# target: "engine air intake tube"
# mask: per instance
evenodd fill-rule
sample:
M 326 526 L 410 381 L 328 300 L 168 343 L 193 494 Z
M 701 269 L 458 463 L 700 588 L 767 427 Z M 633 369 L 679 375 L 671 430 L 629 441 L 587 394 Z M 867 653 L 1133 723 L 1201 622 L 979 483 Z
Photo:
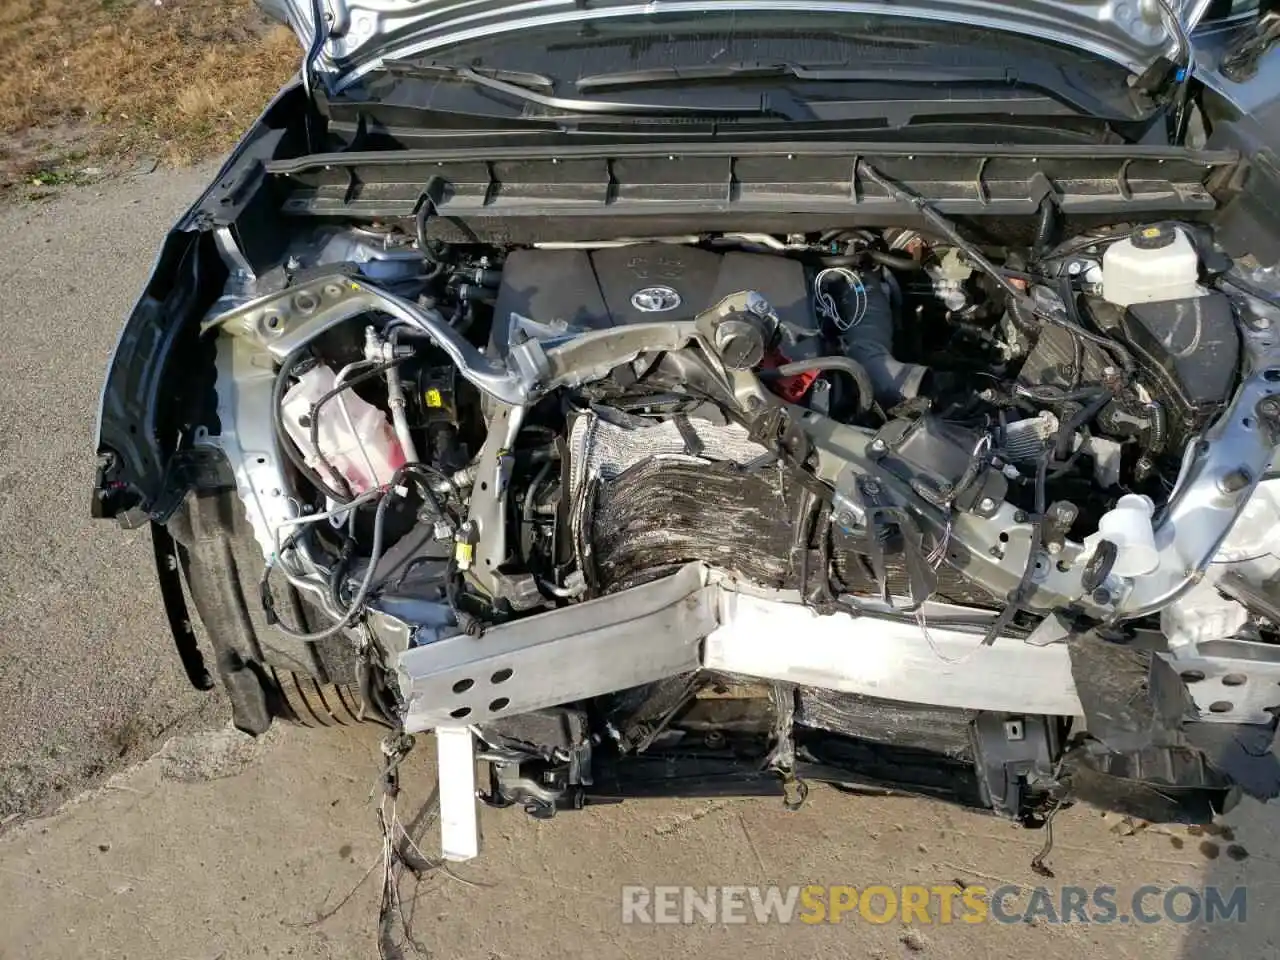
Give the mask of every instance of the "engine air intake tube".
M 892 306 L 880 283 L 877 274 L 867 274 L 859 278 L 861 282 L 847 284 L 838 298 L 841 320 L 834 321 L 844 353 L 863 367 L 871 381 L 876 400 L 885 410 L 920 395 L 929 371 L 927 367 L 901 362 L 892 355 L 894 322 Z

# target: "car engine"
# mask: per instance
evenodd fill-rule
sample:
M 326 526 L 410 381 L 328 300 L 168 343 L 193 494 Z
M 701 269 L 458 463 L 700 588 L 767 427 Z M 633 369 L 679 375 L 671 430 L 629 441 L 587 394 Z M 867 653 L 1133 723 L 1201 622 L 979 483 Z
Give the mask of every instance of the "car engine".
M 1270 330 L 1280 312 L 1261 281 L 1224 255 L 1210 227 L 1181 220 L 1096 225 L 1064 236 L 1048 210 L 1035 235 L 977 241 L 923 203 L 923 226 L 636 236 L 503 243 L 433 234 L 433 204 L 423 202 L 414 223 L 309 223 L 255 269 L 233 271 L 198 332 L 215 374 L 216 422 L 195 427 L 192 450 L 213 452 L 230 467 L 237 508 L 189 500 L 167 525 L 203 619 L 217 618 L 226 594 L 198 586 L 233 555 L 240 572 L 259 566 L 250 618 L 263 663 L 351 690 L 361 715 L 410 733 L 434 728 L 467 796 L 473 735 L 490 774 L 484 798 L 544 817 L 592 798 L 641 795 L 657 772 L 668 783 L 718 776 L 795 799 L 805 777 L 924 792 L 1035 820 L 1070 794 L 1165 817 L 1203 816 L 1244 777 L 1211 738 L 1270 722 L 1266 694 L 1223 698 L 1221 684 L 1280 643 L 1280 602 L 1269 591 L 1280 560 L 1240 516 L 1280 521 L 1270 462 L 1280 431 L 1280 368 Z M 271 677 L 283 707 L 236 706 L 241 727 L 261 727 L 276 709 L 318 715 L 302 685 Z M 1113 786 L 1137 770 L 1177 788 L 1116 799 Z M 232 689 L 249 670 L 241 653 L 218 662 Z M 906 729 L 932 730 L 921 742 L 903 743 Z

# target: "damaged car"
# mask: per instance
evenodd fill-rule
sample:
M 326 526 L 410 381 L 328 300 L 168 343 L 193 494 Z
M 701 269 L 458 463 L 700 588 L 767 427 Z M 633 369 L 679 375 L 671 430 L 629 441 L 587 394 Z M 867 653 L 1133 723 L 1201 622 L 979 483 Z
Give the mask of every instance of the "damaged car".
M 1273 744 L 1280 690 L 1280 296 L 1280 178 L 1255 84 L 1276 78 L 1274 17 L 1252 4 L 1192 0 L 633 3 L 263 0 L 301 39 L 304 62 L 169 236 L 108 367 L 98 428 L 94 515 L 151 529 L 161 596 L 191 683 L 226 688 L 237 727 L 257 735 L 279 717 L 319 727 L 369 720 L 402 735 L 436 731 L 446 857 L 476 854 L 475 799 L 545 817 L 594 802 L 650 796 L 775 795 L 794 808 L 814 782 L 940 798 L 1036 824 L 1075 799 L 1158 820 L 1205 821 L 1246 794 L 1270 799 L 1280 786 Z

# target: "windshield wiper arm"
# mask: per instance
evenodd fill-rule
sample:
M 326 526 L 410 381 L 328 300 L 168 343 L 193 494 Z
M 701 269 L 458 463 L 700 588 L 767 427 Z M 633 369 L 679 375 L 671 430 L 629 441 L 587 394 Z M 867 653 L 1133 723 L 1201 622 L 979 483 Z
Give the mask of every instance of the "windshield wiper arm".
M 482 73 L 470 67 L 435 64 L 426 65 L 396 64 L 393 72 L 405 75 L 439 76 L 459 80 L 521 100 L 555 110 L 580 114 L 588 113 L 633 116 L 701 115 L 706 116 L 755 116 L 779 113 L 768 105 L 767 98 L 762 98 L 756 105 L 707 105 L 635 103 L 559 97 L 539 92 L 521 84 Z
M 541 89 L 549 91 L 554 90 L 555 80 L 543 74 L 492 67 L 467 68 L 485 78 L 502 81 L 525 88 Z M 414 77 L 432 77 L 451 78 L 456 77 L 460 68 L 452 65 L 431 63 L 389 61 L 384 63 L 382 70 L 388 73 Z
M 925 64 L 912 64 L 909 72 L 884 66 L 850 67 L 841 65 L 813 66 L 781 62 L 740 62 L 734 63 L 664 67 L 626 72 L 593 75 L 579 79 L 576 83 L 578 91 L 618 89 L 677 82 L 696 82 L 704 80 L 743 79 L 782 77 L 819 82 L 895 82 L 924 83 L 975 82 L 1016 84 L 1020 81 L 1016 71 L 1004 68 L 934 66 Z
M 580 92 L 675 84 L 710 84 L 764 78 L 835 84 L 865 84 L 876 91 L 873 100 L 893 100 L 893 93 L 885 91 L 885 84 L 910 90 L 929 84 L 962 87 L 1036 91 L 1080 114 L 1120 120 L 1137 119 L 1118 98 L 1092 94 L 1089 88 L 1074 83 L 1051 63 L 1026 63 L 1011 67 L 1003 63 L 978 63 L 958 64 L 919 62 L 866 62 L 856 67 L 839 64 L 804 64 L 782 61 L 749 61 L 741 62 L 665 67 L 588 76 L 575 82 Z M 779 96 L 788 84 L 771 85 L 765 95 Z M 796 93 L 796 103 L 805 103 Z

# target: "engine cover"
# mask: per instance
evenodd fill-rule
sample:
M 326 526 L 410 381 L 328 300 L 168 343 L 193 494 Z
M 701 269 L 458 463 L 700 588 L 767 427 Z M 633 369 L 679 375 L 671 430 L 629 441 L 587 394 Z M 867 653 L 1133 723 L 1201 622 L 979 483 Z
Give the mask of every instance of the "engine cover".
M 516 250 L 507 257 L 495 306 L 493 336 L 495 346 L 504 351 L 508 344 L 512 312 L 542 323 L 562 322 L 576 328 L 597 329 L 635 323 L 691 319 L 730 293 L 753 289 L 767 298 L 783 322 L 798 332 L 817 332 L 802 264 L 784 257 L 740 252 L 718 253 L 688 246 L 653 243 L 595 250 Z

